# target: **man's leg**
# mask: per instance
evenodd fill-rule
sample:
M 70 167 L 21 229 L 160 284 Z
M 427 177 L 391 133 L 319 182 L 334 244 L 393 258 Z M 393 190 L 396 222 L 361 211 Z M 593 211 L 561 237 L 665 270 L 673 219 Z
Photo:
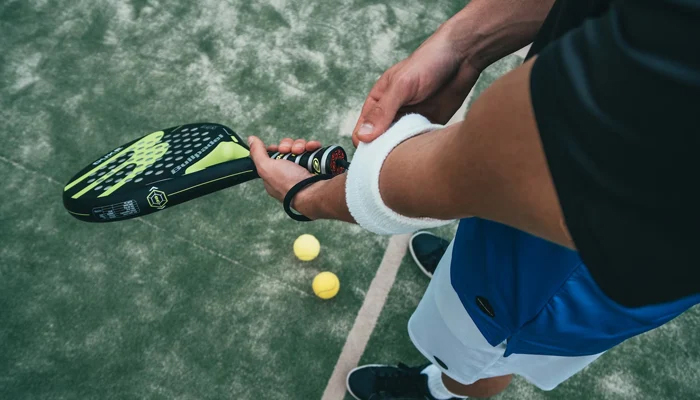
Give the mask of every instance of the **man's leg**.
M 409 249 L 414 261 L 425 275 L 431 278 L 448 247 L 450 242 L 427 231 L 421 231 L 414 234 L 409 241 Z M 482 379 L 470 385 L 464 385 L 450 378 L 446 375 L 441 373 L 442 384 L 451 394 L 463 397 L 483 398 L 494 396 L 506 389 L 512 379 L 511 375 Z M 435 392 L 432 396 L 436 396 Z
M 368 365 L 357 368 L 349 374 L 347 383 L 349 391 L 356 399 L 417 399 L 444 400 L 467 396 L 478 397 L 492 396 L 504 390 L 511 379 L 507 372 L 485 379 L 484 371 L 498 362 L 502 358 L 506 345 L 490 346 L 478 331 L 458 299 L 453 300 L 460 314 L 447 317 L 461 319 L 470 327 L 469 331 L 460 330 L 459 337 L 455 336 L 436 307 L 436 296 L 442 296 L 451 286 L 449 276 L 452 246 L 448 246 L 444 256 L 429 287 L 409 323 L 409 333 L 414 343 L 427 359 L 441 365 L 429 364 L 417 367 L 378 365 Z M 443 380 L 443 371 L 454 374 L 463 382 L 475 382 L 469 385 L 464 385 L 452 380 Z
M 508 375 L 483 379 L 480 380 L 470 385 L 463 385 L 444 374 L 442 374 L 442 382 L 446 389 L 453 394 L 462 397 L 485 398 L 497 395 L 507 388 L 512 379 L 512 375 Z

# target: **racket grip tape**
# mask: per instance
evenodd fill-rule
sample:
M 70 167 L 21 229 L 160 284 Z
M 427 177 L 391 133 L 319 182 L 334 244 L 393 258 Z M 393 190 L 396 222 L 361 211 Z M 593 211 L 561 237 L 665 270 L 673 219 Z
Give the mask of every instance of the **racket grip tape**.
M 347 159 L 347 155 L 344 149 L 336 145 L 324 147 L 312 152 L 307 152 L 297 155 L 290 153 L 268 152 L 271 158 L 290 161 L 302 166 L 314 174 L 320 174 L 324 175 L 329 174 L 334 176 L 341 174 L 346 171 L 349 166 Z

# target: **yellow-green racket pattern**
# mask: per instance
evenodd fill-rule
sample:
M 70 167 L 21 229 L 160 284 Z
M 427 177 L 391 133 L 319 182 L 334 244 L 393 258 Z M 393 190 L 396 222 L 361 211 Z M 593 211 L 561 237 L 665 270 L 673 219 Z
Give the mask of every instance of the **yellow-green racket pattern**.
M 226 126 L 210 123 L 200 123 L 179 126 L 154 132 L 114 149 L 91 163 L 71 178 L 64 188 L 63 195 L 64 206 L 75 218 L 90 222 L 109 222 L 129 219 L 165 209 L 181 203 L 258 177 L 247 146 L 235 132 Z M 343 173 L 348 166 L 345 151 L 337 145 L 297 156 L 283 155 L 285 159 L 303 166 L 315 173 Z M 276 158 L 280 158 L 279 154 L 271 154 Z
M 130 165 L 134 166 L 129 173 L 119 178 L 106 190 L 98 195 L 98 197 L 104 197 L 108 196 L 152 165 L 155 160 L 160 160 L 162 156 L 166 153 L 169 146 L 169 142 L 161 142 L 164 132 L 158 131 L 144 137 L 128 147 L 120 151 L 91 170 L 87 172 L 79 178 L 69 183 L 64 189 L 64 192 L 92 176 L 107 165 L 125 155 L 129 153 L 129 156 L 114 168 L 110 168 L 106 174 L 96 179 L 90 179 L 91 183 L 75 194 L 70 197 L 76 199 L 98 186 L 105 184 L 120 175 L 122 170 Z

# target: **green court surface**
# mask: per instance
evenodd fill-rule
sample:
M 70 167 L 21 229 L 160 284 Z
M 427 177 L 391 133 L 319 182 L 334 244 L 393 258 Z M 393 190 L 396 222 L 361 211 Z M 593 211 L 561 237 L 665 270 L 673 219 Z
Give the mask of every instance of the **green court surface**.
M 0 399 L 320 399 L 390 239 L 373 235 L 352 225 L 324 221 L 306 224 L 292 222 L 255 181 L 140 219 L 111 224 L 86 224 L 70 217 L 61 204 L 62 187 L 77 169 L 111 148 L 155 130 L 190 122 L 218 122 L 232 127 L 242 135 L 256 134 L 268 141 L 288 136 L 314 138 L 352 148 L 349 136 L 364 97 L 381 72 L 412 52 L 439 24 L 466 4 L 458 1 L 344 1 L 143 0 L 124 1 L 0 0 L 0 173 L 4 188 L 0 203 Z M 623 344 L 554 392 L 543 392 L 519 379 L 498 399 L 680 399 L 700 397 L 700 345 L 697 341 L 700 316 L 697 307 L 663 328 Z M 423 362 L 406 335 L 406 323 L 428 282 L 406 256 L 361 362 Z M 312 295 L 311 279 L 322 270 L 334 271 L 341 279 L 341 291 L 335 299 L 323 302 Z M 291 250 L 293 240 L 302 233 L 314 233 L 322 242 L 322 256 L 311 262 L 296 261 Z M 488 69 L 478 84 L 476 93 L 522 60 L 513 55 Z M 439 230 L 445 236 L 455 231 L 453 226 Z

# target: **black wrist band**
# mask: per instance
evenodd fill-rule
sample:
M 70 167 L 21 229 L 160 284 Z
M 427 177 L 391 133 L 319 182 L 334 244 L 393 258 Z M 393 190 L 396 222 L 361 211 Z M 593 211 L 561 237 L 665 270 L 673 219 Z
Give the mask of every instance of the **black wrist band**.
M 307 186 L 322 180 L 327 180 L 332 178 L 333 176 L 329 174 L 325 174 L 321 175 L 316 175 L 306 179 L 298 183 L 291 188 L 285 196 L 283 203 L 284 210 L 291 218 L 297 221 L 303 222 L 312 221 L 309 218 L 297 212 L 291 208 L 291 203 L 294 197 L 303 189 Z

